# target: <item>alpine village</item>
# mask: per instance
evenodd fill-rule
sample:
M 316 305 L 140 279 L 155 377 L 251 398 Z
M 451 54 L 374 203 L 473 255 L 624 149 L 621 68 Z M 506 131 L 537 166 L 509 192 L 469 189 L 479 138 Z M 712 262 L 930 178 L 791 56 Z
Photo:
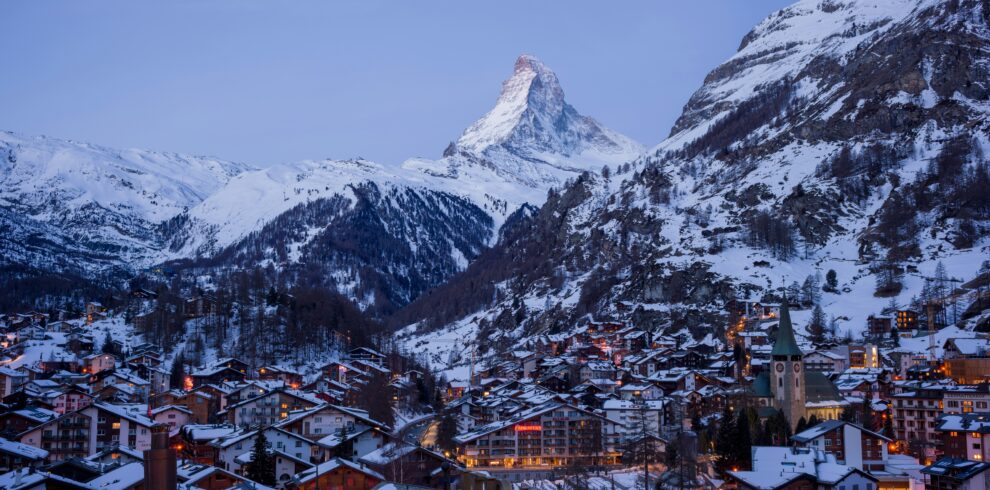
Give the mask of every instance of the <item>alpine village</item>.
M 452 142 L 439 160 L 413 159 L 394 169 L 360 159 L 312 161 L 266 168 L 174 154 L 111 149 L 73 141 L 0 132 L 0 438 L 0 490 L 318 490 L 341 489 L 990 490 L 990 44 L 990 4 L 982 0 L 803 0 L 768 16 L 745 37 L 736 54 L 707 76 L 664 141 L 651 150 L 575 112 L 551 70 L 533 55 L 520 55 L 494 109 Z

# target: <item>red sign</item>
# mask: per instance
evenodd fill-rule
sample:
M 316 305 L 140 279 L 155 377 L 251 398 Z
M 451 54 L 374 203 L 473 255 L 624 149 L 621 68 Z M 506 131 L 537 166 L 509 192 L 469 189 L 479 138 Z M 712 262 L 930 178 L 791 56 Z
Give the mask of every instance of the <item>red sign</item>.
M 542 427 L 538 425 L 515 425 L 515 432 L 526 432 L 541 431 Z

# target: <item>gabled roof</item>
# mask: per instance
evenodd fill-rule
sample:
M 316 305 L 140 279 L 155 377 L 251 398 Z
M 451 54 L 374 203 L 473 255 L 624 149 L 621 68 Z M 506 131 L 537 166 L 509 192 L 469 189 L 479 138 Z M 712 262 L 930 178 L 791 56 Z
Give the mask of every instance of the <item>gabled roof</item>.
M 883 440 L 888 442 L 892 441 L 892 439 L 858 425 L 840 420 L 829 420 L 820 423 L 791 437 L 791 440 L 799 442 L 807 442 L 817 438 L 835 429 L 848 425 L 853 427 L 869 435 Z
M 966 480 L 979 474 L 990 468 L 990 463 L 971 461 L 963 459 L 950 457 L 946 457 L 938 460 L 933 464 L 921 470 L 922 473 L 938 476 L 944 476 L 951 475 L 954 479 Z
M 337 457 L 320 464 L 316 467 L 305 470 L 297 474 L 292 480 L 297 484 L 301 484 L 312 480 L 318 475 L 324 475 L 332 472 L 340 468 L 348 468 L 380 480 L 384 481 L 385 477 L 379 473 L 363 465 L 356 463 Z

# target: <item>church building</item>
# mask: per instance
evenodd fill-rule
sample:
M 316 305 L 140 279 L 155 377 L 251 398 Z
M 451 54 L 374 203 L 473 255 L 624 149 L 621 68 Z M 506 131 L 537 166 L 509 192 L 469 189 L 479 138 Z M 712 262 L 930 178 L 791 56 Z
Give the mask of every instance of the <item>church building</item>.
M 760 410 L 761 415 L 768 415 L 774 410 L 782 413 L 791 425 L 792 430 L 803 416 L 807 420 L 814 416 L 820 420 L 840 419 L 843 409 L 849 404 L 825 375 L 817 371 L 806 372 L 803 362 L 803 354 L 796 340 L 787 302 L 785 300 L 781 306 L 778 332 L 771 353 L 771 360 L 768 371 L 761 372 L 754 380 L 752 387 L 752 394 Z

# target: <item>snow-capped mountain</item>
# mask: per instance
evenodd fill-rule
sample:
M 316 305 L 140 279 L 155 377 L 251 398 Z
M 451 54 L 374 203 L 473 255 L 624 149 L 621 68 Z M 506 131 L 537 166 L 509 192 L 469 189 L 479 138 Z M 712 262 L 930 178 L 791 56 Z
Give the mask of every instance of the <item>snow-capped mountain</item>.
M 839 331 L 862 332 L 868 316 L 894 304 L 909 305 L 941 261 L 951 276 L 968 280 L 988 257 L 990 228 L 990 171 L 987 164 L 990 60 L 990 13 L 982 1 L 872 0 L 808 1 L 775 12 L 745 36 L 737 53 L 707 76 L 703 86 L 690 98 L 669 137 L 644 156 L 605 177 L 590 175 L 551 195 L 540 211 L 448 284 L 394 315 L 394 325 L 414 325 L 403 331 L 411 349 L 441 353 L 449 344 L 434 339 L 471 338 L 493 350 L 508 348 L 538 333 L 571 329 L 582 315 L 633 318 L 639 325 L 690 330 L 698 336 L 724 326 L 726 301 L 754 297 L 835 269 L 839 284 L 835 293 L 825 292 L 820 306 L 838 319 Z M 802 324 L 810 313 L 797 311 L 794 318 Z
M 37 268 L 59 273 L 101 276 L 134 264 L 146 264 L 157 256 L 163 245 L 158 228 L 220 189 L 229 179 L 251 167 L 218 159 L 138 150 L 117 150 L 89 144 L 44 137 L 27 137 L 0 131 L 0 220 L 4 231 L 0 236 L 0 266 L 9 271 Z
M 380 311 L 391 311 L 464 269 L 483 250 L 494 243 L 499 229 L 513 213 L 543 203 L 548 189 L 589 170 L 598 171 L 605 165 L 632 159 L 643 150 L 638 144 L 577 113 L 565 100 L 556 75 L 531 55 L 518 58 L 513 75 L 505 83 L 495 108 L 466 130 L 440 160 L 412 159 L 395 168 L 366 161 L 327 161 L 290 164 L 244 173 L 185 214 L 184 230 L 172 236 L 172 259 L 200 257 L 215 265 L 273 265 L 307 274 L 318 272 L 333 286 L 365 307 L 376 305 Z M 363 236 L 364 245 L 358 245 L 349 237 Z
M 163 261 L 209 267 L 270 266 L 308 275 L 315 274 L 365 307 L 384 302 L 386 311 L 402 305 L 466 267 L 477 254 L 495 242 L 498 230 L 515 211 L 542 203 L 549 188 L 587 171 L 635 157 L 642 149 L 638 144 L 577 113 L 563 98 L 563 92 L 554 73 L 532 56 L 521 56 L 494 109 L 467 130 L 440 160 L 412 159 L 395 167 L 362 160 L 305 161 L 259 169 L 212 159 L 131 150 L 123 152 L 78 143 L 7 136 L 1 142 L 8 158 L 3 169 L 3 223 L 21 236 L 38 237 L 38 243 L 16 239 L 7 244 L 10 263 L 47 270 L 54 262 L 72 262 L 72 272 L 81 276 L 100 275 L 111 268 L 122 276 Z
M 643 149 L 638 143 L 603 126 L 593 119 L 582 115 L 565 100 L 563 90 L 555 74 L 538 59 L 530 55 L 522 55 L 517 59 L 512 76 L 503 83 L 502 90 L 494 108 L 466 129 L 459 139 L 445 150 L 443 159 L 436 161 L 414 159 L 406 163 L 406 167 L 417 169 L 436 176 L 492 180 L 482 173 L 493 172 L 497 179 L 543 190 L 558 185 L 584 171 L 599 171 L 603 165 L 616 165 L 629 161 L 642 153 Z

